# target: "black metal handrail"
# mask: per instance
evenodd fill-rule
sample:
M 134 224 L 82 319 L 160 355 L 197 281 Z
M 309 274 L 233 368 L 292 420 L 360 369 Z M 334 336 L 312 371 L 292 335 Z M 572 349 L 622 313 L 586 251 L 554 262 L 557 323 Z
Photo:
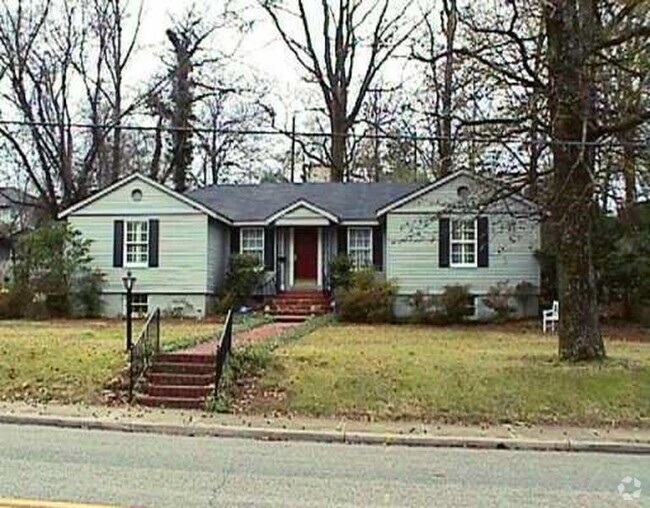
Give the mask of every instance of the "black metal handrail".
M 329 294 L 331 291 L 331 283 L 329 266 L 328 262 L 324 262 L 322 269 L 322 289 L 325 294 Z
M 134 388 L 137 383 L 151 365 L 153 357 L 160 351 L 160 309 L 158 307 L 150 313 L 137 340 L 130 349 L 129 354 L 129 401 L 132 401 Z
M 228 312 L 222 331 L 217 343 L 215 373 L 215 381 L 214 396 L 217 397 L 219 385 L 222 379 L 225 365 L 232 348 L 233 322 L 233 312 L 231 308 Z
M 255 289 L 254 294 L 264 296 L 274 295 L 277 291 L 276 289 L 277 285 L 277 272 L 266 272 L 264 275 L 264 279 L 259 286 Z

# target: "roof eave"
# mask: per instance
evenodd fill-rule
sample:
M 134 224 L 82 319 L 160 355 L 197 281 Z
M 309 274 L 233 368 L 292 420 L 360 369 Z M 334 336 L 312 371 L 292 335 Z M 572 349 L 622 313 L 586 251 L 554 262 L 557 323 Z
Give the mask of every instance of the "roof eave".
M 232 226 L 232 220 L 225 216 L 216 212 L 210 208 L 195 200 L 177 192 L 154 180 L 139 173 L 133 173 L 133 174 L 123 178 L 106 187 L 100 191 L 69 207 L 57 214 L 57 218 L 61 220 L 76 212 L 136 179 L 141 181 L 174 198 L 204 213 L 210 217 Z

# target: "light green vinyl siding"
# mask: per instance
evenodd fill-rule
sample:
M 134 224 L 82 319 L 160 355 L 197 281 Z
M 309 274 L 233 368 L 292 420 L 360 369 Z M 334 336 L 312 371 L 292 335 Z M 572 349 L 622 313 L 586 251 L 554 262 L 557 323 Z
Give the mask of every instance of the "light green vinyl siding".
M 207 265 L 207 293 L 214 294 L 222 287 L 223 283 L 226 266 L 226 262 L 229 256 L 230 244 L 228 240 L 227 228 L 224 225 L 213 219 L 209 219 L 208 236 Z
M 93 259 L 93 265 L 104 273 L 106 282 L 104 288 L 105 293 L 120 293 L 124 291 L 121 279 L 127 270 L 131 270 L 137 279 L 134 291 L 144 293 L 155 294 L 205 294 L 207 285 L 207 265 L 208 217 L 203 213 L 143 181 L 134 180 L 69 215 L 68 221 L 72 227 L 79 230 L 85 238 L 91 240 L 90 254 Z M 113 243 L 114 221 L 144 220 L 159 219 L 159 267 L 113 267 Z M 130 195 L 136 188 L 142 192 L 142 201 L 134 201 Z
M 184 214 L 191 213 L 203 215 L 201 211 L 152 186 L 141 180 L 136 179 L 123 185 L 95 201 L 76 211 L 71 215 L 78 216 L 84 216 L 122 214 L 136 215 L 141 214 L 153 216 L 171 214 Z M 142 191 L 142 201 L 133 201 L 132 194 L 135 189 Z
M 151 310 L 158 308 L 165 314 L 176 316 L 180 314 L 188 318 L 200 318 L 204 317 L 211 301 L 209 297 L 201 294 L 162 294 L 152 293 L 148 295 L 148 309 Z M 113 318 L 124 316 L 125 310 L 124 294 L 104 294 L 102 297 L 102 311 L 104 316 Z M 139 329 L 139 325 L 133 329 Z
M 149 216 L 134 216 L 126 214 L 121 215 L 105 216 L 83 216 L 71 215 L 68 220 L 71 226 L 81 232 L 84 238 L 91 239 L 90 254 L 93 259 L 93 265 L 104 273 L 106 277 L 105 292 L 123 292 L 122 277 L 126 271 L 130 269 L 137 278 L 135 291 L 145 293 L 205 293 L 207 276 L 207 241 L 208 217 L 202 214 L 159 216 L 153 214 Z M 113 268 L 113 229 L 115 220 L 144 220 L 152 218 L 159 219 L 159 267 L 153 268 L 145 267 L 137 268 Z
M 457 212 L 450 211 L 459 204 L 457 190 L 461 186 L 468 186 L 472 192 L 481 193 L 475 180 L 464 176 L 460 176 L 447 184 L 404 204 L 387 215 L 386 276 L 395 280 L 399 285 L 399 294 L 412 294 L 419 290 L 433 294 L 442 292 L 445 285 L 460 284 L 469 285 L 472 293 L 483 294 L 500 281 L 508 281 L 513 287 L 521 282 L 528 282 L 539 288 L 540 284 L 540 268 L 534 253 L 540 246 L 540 227 L 538 221 L 531 216 L 529 205 L 511 199 L 494 203 L 480 213 L 489 219 L 489 266 L 481 268 L 439 268 L 439 216 L 453 217 Z M 521 217 L 516 218 L 505 210 Z

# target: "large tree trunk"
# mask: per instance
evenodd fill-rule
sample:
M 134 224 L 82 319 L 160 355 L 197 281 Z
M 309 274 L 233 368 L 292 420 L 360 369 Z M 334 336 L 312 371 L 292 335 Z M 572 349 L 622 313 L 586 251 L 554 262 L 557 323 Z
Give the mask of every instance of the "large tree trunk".
M 623 158 L 622 162 L 624 178 L 625 196 L 625 204 L 626 212 L 630 211 L 636 201 L 636 160 L 637 156 L 635 152 L 635 148 L 633 144 L 635 131 L 634 130 L 623 133 L 625 134 L 621 136 L 621 141 L 623 145 Z
M 331 132 L 331 181 L 336 182 L 344 182 L 347 165 L 347 139 L 348 129 L 345 111 L 340 110 L 330 113 L 331 120 L 330 122 Z M 335 109 L 334 105 L 331 109 Z
M 551 0 L 546 7 L 545 16 L 548 40 L 548 62 L 550 82 L 549 95 L 552 126 L 554 180 L 552 217 L 558 231 L 557 260 L 559 301 L 560 301 L 559 358 L 574 361 L 604 358 L 605 352 L 598 317 L 597 291 L 592 256 L 592 230 L 594 206 L 594 185 L 591 175 L 593 160 L 593 149 L 583 142 L 589 140 L 593 109 L 593 79 L 588 63 L 593 34 L 597 26 L 597 19 L 593 0 Z
M 452 136 L 453 83 L 454 79 L 454 46 L 456 34 L 457 22 L 457 9 L 456 0 L 444 1 L 443 29 L 445 34 L 446 43 L 444 65 L 443 89 L 441 94 L 442 112 L 439 127 L 439 148 L 440 164 L 437 177 L 441 178 L 446 176 L 452 172 L 452 159 L 453 155 Z

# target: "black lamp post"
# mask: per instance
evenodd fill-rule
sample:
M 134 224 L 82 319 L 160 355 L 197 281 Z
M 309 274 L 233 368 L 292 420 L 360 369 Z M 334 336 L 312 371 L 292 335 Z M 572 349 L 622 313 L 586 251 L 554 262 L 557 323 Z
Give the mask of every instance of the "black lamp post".
M 122 277 L 123 284 L 126 291 L 126 348 L 127 352 L 130 351 L 132 344 L 132 293 L 133 287 L 137 279 L 133 277 L 131 271 L 127 271 L 126 276 Z

